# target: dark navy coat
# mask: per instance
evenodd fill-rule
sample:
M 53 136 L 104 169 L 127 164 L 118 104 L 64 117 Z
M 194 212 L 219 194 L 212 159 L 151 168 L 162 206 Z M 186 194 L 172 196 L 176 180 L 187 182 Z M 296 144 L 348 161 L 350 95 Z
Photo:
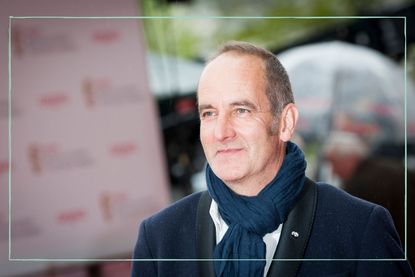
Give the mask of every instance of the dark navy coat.
M 414 276 L 408 263 L 405 259 L 398 236 L 389 212 L 381 206 L 359 199 L 329 185 L 315 183 L 307 179 L 299 199 L 283 226 L 281 235 L 268 276 L 376 276 Z M 193 194 L 177 202 L 142 222 L 133 258 L 142 260 L 133 262 L 132 276 L 214 276 L 212 256 L 216 241 L 214 225 L 209 213 L 210 204 L 212 200 L 207 192 Z M 293 231 L 297 232 L 299 236 L 292 236 Z

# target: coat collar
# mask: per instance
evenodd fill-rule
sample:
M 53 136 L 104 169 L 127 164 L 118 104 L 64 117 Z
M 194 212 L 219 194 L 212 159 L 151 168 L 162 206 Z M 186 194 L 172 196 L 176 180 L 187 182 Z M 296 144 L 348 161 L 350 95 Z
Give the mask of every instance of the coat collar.
M 197 259 L 211 259 L 206 261 L 199 261 L 199 276 L 206 277 L 215 276 L 214 271 L 212 259 L 213 259 L 213 251 L 216 244 L 216 240 L 215 238 L 216 234 L 214 224 L 210 216 L 209 211 L 212 199 L 207 191 L 204 191 L 201 195 L 198 205 L 197 211 L 196 226 L 196 235 Z
M 280 239 L 274 256 L 274 260 L 271 265 L 268 276 L 296 276 L 298 270 L 302 260 L 293 260 L 296 259 L 303 259 L 308 241 L 311 234 L 312 227 L 314 220 L 317 201 L 317 185 L 306 177 L 303 190 L 296 204 L 289 214 L 285 223 L 284 223 Z M 282 261 L 282 259 L 293 259 L 289 261 Z
M 311 233 L 315 212 L 317 200 L 317 188 L 315 183 L 306 178 L 303 190 L 296 204 L 289 214 L 287 219 L 283 226 L 281 236 L 275 253 L 274 258 L 267 276 L 284 276 L 288 277 L 296 275 L 300 265 L 301 261 L 296 260 L 304 257 L 306 247 Z M 207 259 L 207 261 L 199 261 L 200 276 L 214 276 L 213 261 L 213 252 L 215 245 L 215 228 L 209 213 L 210 206 L 212 200 L 207 191 L 201 194 L 198 206 L 196 224 L 196 243 L 198 259 Z M 290 261 L 283 261 L 280 259 L 290 259 Z

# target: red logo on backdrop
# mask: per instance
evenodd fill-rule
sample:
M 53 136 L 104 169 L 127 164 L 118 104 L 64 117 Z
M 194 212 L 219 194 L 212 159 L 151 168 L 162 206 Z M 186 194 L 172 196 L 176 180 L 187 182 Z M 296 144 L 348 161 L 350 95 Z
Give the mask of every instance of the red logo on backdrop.
M 29 41 L 34 39 L 40 36 L 40 32 L 38 28 L 34 27 L 30 27 L 14 26 L 12 30 L 12 37 L 11 37 L 13 49 L 13 53 L 17 56 L 22 56 L 24 52 L 25 44 L 24 39 L 25 41 L 25 39 Z
M 86 211 L 83 209 L 77 209 L 75 210 L 71 210 L 62 212 L 58 214 L 57 215 L 57 221 L 60 223 L 75 223 L 80 221 L 85 218 L 86 214 Z
M 0 175 L 1 175 L 8 172 L 9 170 L 9 162 L 7 161 L 0 161 Z M 12 166 L 13 168 L 13 165 Z
M 73 40 L 68 33 L 58 32 L 48 32 L 44 29 L 34 26 L 30 26 L 26 24 L 13 24 L 12 33 L 12 42 L 13 54 L 17 57 L 21 57 L 27 54 L 46 54 L 66 52 L 73 51 L 77 48 Z
M 20 56 L 19 57 L 23 55 L 23 49 L 21 39 L 21 32 L 20 28 L 16 26 L 13 29 L 11 40 L 12 40 L 13 52 L 16 56 Z
M 125 142 L 123 143 L 119 143 L 115 144 L 110 147 L 110 151 L 111 155 L 116 156 L 125 156 L 134 153 L 138 149 L 138 145 L 136 143 L 132 142 Z
M 39 101 L 41 106 L 50 107 L 57 107 L 61 106 L 67 102 L 68 102 L 69 97 L 64 93 L 62 92 L 54 92 L 56 93 L 52 93 L 42 96 L 41 96 Z
M 98 31 L 94 31 L 92 35 L 93 40 L 96 42 L 106 44 L 111 43 L 117 41 L 120 37 L 120 32 L 115 30 L 100 30 Z

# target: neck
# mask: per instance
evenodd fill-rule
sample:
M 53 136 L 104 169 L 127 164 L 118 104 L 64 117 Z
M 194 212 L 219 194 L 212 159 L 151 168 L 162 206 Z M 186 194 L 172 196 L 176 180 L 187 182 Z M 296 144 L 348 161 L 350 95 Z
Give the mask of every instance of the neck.
M 246 196 L 255 196 L 259 194 L 275 177 L 278 173 L 283 161 L 285 156 L 285 151 L 286 149 L 285 144 L 281 144 L 280 148 L 278 151 L 279 155 L 274 159 L 265 164 L 268 166 L 260 176 L 255 175 L 246 177 L 242 179 L 229 182 L 229 181 L 224 182 L 232 191 L 239 195 Z

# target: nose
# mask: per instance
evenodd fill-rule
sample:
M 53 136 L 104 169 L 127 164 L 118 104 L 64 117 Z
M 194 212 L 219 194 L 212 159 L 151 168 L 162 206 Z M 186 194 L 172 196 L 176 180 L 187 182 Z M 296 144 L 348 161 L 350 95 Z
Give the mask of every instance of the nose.
M 232 121 L 229 115 L 224 114 L 220 115 L 219 115 L 216 121 L 215 132 L 215 138 L 219 141 L 225 141 L 230 139 L 234 137 L 236 133 L 233 126 Z

